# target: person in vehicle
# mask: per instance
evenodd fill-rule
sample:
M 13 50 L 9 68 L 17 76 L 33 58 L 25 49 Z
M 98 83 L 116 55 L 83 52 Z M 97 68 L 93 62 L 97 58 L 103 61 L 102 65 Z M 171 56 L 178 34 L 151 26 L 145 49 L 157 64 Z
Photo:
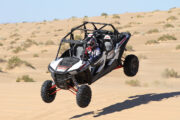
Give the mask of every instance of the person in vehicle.
M 85 51 L 85 55 L 88 56 L 89 59 L 87 59 L 91 62 L 89 63 L 94 63 L 95 62 L 100 58 L 101 52 L 101 51 L 97 42 L 96 43 L 96 39 L 92 36 L 88 42 L 87 41 L 87 46 Z

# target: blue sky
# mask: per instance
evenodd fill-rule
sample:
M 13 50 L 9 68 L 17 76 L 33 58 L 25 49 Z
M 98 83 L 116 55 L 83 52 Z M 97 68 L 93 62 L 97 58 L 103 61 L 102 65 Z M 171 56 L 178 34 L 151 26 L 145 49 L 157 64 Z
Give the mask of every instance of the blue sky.
M 0 0 L 0 23 L 10 23 L 27 21 L 28 22 L 38 21 L 58 19 L 62 19 L 69 18 L 73 16 L 79 17 L 88 16 L 98 16 L 102 13 L 104 12 L 110 14 L 119 14 L 127 12 L 135 12 L 159 10 L 168 10 L 169 8 L 176 7 L 180 7 L 180 0 Z

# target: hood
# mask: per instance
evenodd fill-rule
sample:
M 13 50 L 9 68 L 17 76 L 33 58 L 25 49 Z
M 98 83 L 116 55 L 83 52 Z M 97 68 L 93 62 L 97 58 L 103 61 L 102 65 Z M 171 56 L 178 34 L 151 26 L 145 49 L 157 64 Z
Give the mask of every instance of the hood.
M 82 62 L 79 58 L 71 57 L 64 57 L 66 58 L 61 58 L 52 62 L 51 61 L 50 67 L 54 69 L 54 71 L 62 73 L 71 71 L 76 70 L 82 66 Z

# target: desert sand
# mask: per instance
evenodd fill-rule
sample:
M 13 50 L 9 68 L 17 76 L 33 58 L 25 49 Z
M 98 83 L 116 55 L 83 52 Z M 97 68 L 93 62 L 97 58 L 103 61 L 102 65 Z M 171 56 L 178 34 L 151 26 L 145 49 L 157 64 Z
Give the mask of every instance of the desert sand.
M 180 77 L 163 77 L 163 72 L 167 69 L 174 69 L 180 76 L 180 49 L 175 48 L 180 44 L 180 8 L 174 8 L 167 11 L 159 11 L 135 13 L 127 13 L 116 15 L 101 16 L 84 18 L 72 18 L 63 20 L 59 20 L 27 23 L 29 22 L 0 24 L 0 96 L 0 120 L 47 120 L 51 119 L 58 120 L 66 120 L 70 119 L 79 120 L 129 120 L 150 120 L 154 119 L 167 120 L 179 120 L 180 116 Z M 47 66 L 55 57 L 60 39 L 73 27 L 83 22 L 85 20 L 99 22 L 103 22 L 112 23 L 121 32 L 128 31 L 132 33 L 132 37 L 127 45 L 132 46 L 134 51 L 128 51 L 124 54 L 134 54 L 138 56 L 140 60 L 140 66 L 138 74 L 134 77 L 129 77 L 125 76 L 122 69 L 115 70 L 110 73 L 91 85 L 92 93 L 92 100 L 90 104 L 87 108 L 80 108 L 76 105 L 75 96 L 68 91 L 59 91 L 54 102 L 49 104 L 42 102 L 40 95 L 40 91 L 43 81 L 51 79 L 50 75 L 47 71 Z M 24 64 L 18 66 L 8 70 L 8 60 L 14 56 L 16 56 L 22 60 L 27 62 L 36 68 L 34 69 Z M 166 35 L 168 34 L 174 36 L 176 40 L 171 40 L 160 41 L 156 44 L 145 44 L 150 40 L 158 40 L 162 35 Z M 16 82 L 17 78 L 24 75 L 28 75 L 36 82 Z M 133 86 L 125 81 L 138 80 L 139 82 L 138 86 Z M 29 40 L 32 42 L 30 46 L 23 45 Z M 22 49 L 18 51 L 17 47 L 21 47 Z M 27 47 L 24 50 L 23 47 Z

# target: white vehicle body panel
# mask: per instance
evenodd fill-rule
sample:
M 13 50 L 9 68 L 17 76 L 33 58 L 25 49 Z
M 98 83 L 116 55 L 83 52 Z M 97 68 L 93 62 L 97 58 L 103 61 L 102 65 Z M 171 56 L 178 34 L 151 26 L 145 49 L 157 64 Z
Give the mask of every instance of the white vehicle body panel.
M 72 71 L 77 69 L 81 67 L 83 65 L 83 61 L 81 59 L 80 61 L 72 66 L 68 71 Z
M 55 71 L 60 61 L 62 61 L 63 58 L 61 58 L 57 60 L 51 62 L 50 65 Z

